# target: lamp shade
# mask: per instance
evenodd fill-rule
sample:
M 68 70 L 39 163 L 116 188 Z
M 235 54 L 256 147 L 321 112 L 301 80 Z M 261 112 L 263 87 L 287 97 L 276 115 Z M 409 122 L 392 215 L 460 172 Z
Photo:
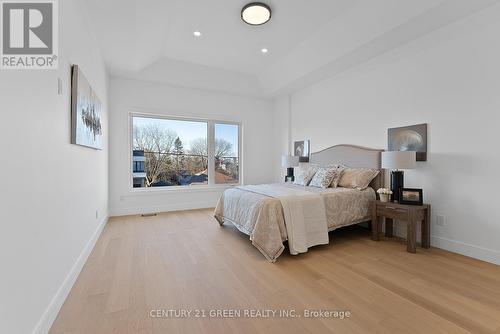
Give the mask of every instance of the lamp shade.
M 284 155 L 282 157 L 282 167 L 287 168 L 295 167 L 299 166 L 299 158 L 298 156 Z
M 386 152 L 382 152 L 382 169 L 416 169 L 416 151 L 388 151 Z

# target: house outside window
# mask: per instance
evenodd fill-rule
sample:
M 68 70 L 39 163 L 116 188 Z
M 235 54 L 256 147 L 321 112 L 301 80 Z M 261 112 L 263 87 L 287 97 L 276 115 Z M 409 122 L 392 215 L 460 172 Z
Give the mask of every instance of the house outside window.
M 145 155 L 144 151 L 140 150 L 133 150 L 133 172 L 132 170 L 133 186 L 135 188 L 141 188 L 145 186 L 146 177 L 145 166 Z

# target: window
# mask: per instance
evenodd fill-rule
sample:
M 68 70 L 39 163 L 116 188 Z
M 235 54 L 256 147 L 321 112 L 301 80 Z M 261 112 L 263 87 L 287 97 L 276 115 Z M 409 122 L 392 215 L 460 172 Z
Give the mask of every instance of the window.
M 240 131 L 239 124 L 202 120 L 190 120 L 144 116 L 132 116 L 132 183 L 134 188 L 197 186 L 223 184 L 240 184 L 240 149 L 239 145 Z
M 234 124 L 215 124 L 215 152 L 214 156 L 215 170 L 215 184 L 231 184 L 239 182 L 239 165 L 238 152 L 239 126 Z
M 133 173 L 141 173 L 145 172 L 145 162 L 143 161 L 134 161 Z

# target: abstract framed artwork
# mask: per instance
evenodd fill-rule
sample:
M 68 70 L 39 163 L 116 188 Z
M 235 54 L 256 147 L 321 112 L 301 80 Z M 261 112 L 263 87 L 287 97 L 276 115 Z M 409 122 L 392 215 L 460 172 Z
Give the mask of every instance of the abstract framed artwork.
M 427 161 L 427 124 L 420 124 L 416 125 L 388 129 L 388 151 L 416 151 L 416 161 Z
M 305 163 L 309 162 L 310 156 L 310 142 L 309 140 L 305 140 L 303 141 L 295 141 L 294 144 L 294 154 L 295 156 L 299 156 L 299 162 L 303 162 Z
M 102 150 L 102 138 L 103 134 L 102 121 L 102 105 L 99 99 L 82 72 L 78 65 L 72 65 L 72 72 L 71 107 L 72 130 L 71 135 L 71 143 L 74 144 L 92 148 L 98 150 Z

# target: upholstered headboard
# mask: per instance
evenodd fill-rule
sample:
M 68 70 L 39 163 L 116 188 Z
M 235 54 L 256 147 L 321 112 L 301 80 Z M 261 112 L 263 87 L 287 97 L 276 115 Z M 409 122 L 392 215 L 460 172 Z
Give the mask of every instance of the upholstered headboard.
M 373 149 L 351 145 L 336 145 L 315 153 L 312 152 L 310 162 L 313 164 L 323 165 L 342 164 L 352 168 L 368 168 L 380 170 L 380 174 L 373 180 L 370 186 L 376 190 L 384 186 L 385 182 L 384 181 L 385 174 L 381 167 L 381 153 L 385 150 L 377 149 Z

